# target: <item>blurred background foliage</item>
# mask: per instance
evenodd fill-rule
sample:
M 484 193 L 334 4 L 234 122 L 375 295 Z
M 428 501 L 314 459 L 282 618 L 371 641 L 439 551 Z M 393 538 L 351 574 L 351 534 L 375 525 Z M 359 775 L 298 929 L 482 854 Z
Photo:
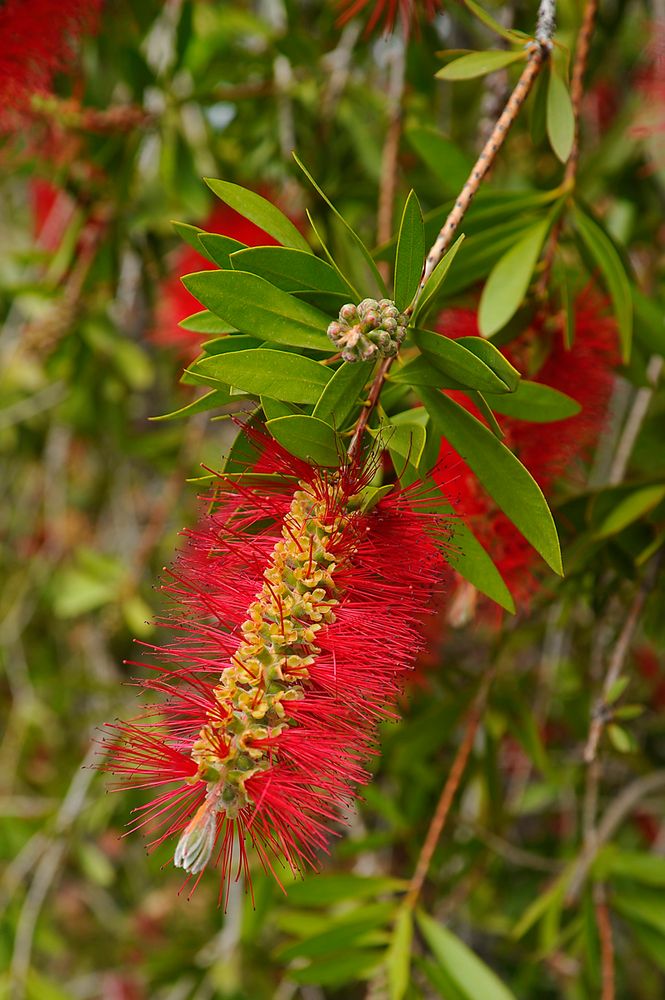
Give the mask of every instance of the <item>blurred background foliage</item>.
M 207 998 L 444 997 L 448 1000 L 599 998 L 610 925 L 616 997 L 656 1000 L 665 994 L 665 595 L 659 583 L 659 554 L 665 538 L 664 395 L 658 385 L 663 355 L 663 99 L 646 50 L 658 6 L 630 0 L 602 2 L 589 63 L 578 193 L 598 213 L 631 273 L 637 310 L 632 360 L 618 371 L 597 451 L 551 498 L 564 545 L 565 580 L 542 579 L 516 617 L 466 611 L 453 625 L 441 614 L 431 628 L 431 650 L 403 701 L 404 721 L 386 726 L 374 780 L 323 864 L 324 873 L 281 891 L 257 875 L 253 900 L 235 883 L 224 914 L 211 876 L 186 900 L 165 851 L 146 858 L 140 837 L 123 838 L 123 828 L 141 793 L 115 796 L 96 772 L 95 731 L 108 719 L 134 714 L 133 639 L 153 638 L 154 583 L 197 508 L 195 478 L 202 464 L 218 468 L 233 434 L 229 424 L 198 413 L 178 421 L 148 421 L 190 402 L 193 389 L 178 382 L 193 341 L 178 333 L 177 320 L 197 306 L 179 305 L 178 275 L 189 269 L 170 219 L 203 225 L 214 204 L 201 176 L 222 177 L 261 191 L 304 227 L 307 208 L 341 259 L 344 241 L 304 187 L 289 153 L 295 147 L 338 208 L 372 246 L 399 37 L 363 36 L 361 18 L 340 28 L 335 4 L 318 0 L 115 2 L 102 7 L 98 31 L 81 39 L 79 61 L 2 130 L 0 201 L 0 444 L 5 531 L 1 535 L 2 740 L 0 744 L 1 988 L 7 996 L 44 1000 L 203 1000 Z M 504 72 L 454 85 L 435 80 L 440 50 L 496 47 L 496 39 L 464 6 L 450 3 L 432 23 L 422 22 L 407 44 L 397 198 L 399 210 L 411 186 L 428 212 L 455 195 L 508 90 Z M 397 914 L 481 679 L 494 676 L 462 783 L 421 895 L 423 914 L 412 941 Z M 492 173 L 490 189 L 546 191 L 561 182 L 561 166 L 540 135 L 533 98 Z M 505 239 L 514 238 L 517 210 L 489 236 L 480 269 L 441 305 L 471 306 Z M 504 23 L 531 30 L 534 3 L 486 4 Z M 572 48 L 582 5 L 561 0 L 558 40 Z M 571 233 L 564 231 L 559 266 L 576 273 Z M 594 725 L 600 726 L 598 753 L 586 764 L 583 753 Z

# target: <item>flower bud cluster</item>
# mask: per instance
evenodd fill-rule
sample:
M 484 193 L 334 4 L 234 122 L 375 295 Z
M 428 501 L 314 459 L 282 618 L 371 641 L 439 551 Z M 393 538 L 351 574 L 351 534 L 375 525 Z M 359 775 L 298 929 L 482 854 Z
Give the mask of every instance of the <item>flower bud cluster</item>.
M 351 362 L 372 360 L 376 357 L 391 357 L 397 354 L 400 345 L 405 337 L 409 317 L 400 313 L 394 302 L 388 299 L 365 298 L 357 306 L 349 302 L 340 308 L 339 319 L 330 323 L 327 330 L 327 335 L 334 345 L 341 350 L 343 360 Z

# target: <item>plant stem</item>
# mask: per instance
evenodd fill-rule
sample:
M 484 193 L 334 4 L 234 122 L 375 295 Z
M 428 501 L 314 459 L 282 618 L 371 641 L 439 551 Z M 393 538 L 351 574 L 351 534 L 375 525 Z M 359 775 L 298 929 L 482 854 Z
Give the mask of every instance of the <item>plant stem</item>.
M 486 675 L 467 715 L 464 737 L 459 746 L 440 796 L 435 812 L 430 823 L 404 903 L 407 908 L 414 909 L 426 878 L 433 855 L 443 830 L 454 798 L 462 778 L 482 716 L 494 671 L 489 671 Z
M 388 91 L 388 125 L 382 153 L 381 172 L 377 221 L 377 245 L 388 242 L 392 234 L 393 212 L 397 183 L 397 173 L 399 149 L 402 127 L 402 105 L 405 83 L 406 57 L 404 38 L 397 36 L 393 40 L 393 48 L 390 58 L 390 65 Z M 389 262 L 380 262 L 379 268 L 383 278 L 387 281 L 389 277 Z

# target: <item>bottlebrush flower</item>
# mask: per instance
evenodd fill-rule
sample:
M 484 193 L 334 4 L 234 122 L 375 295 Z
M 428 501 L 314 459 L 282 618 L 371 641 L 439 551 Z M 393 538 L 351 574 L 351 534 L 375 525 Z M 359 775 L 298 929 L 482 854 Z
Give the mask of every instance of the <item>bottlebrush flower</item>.
M 440 0 L 338 0 L 338 5 L 342 12 L 338 20 L 340 26 L 371 8 L 364 34 L 368 35 L 382 23 L 384 33 L 388 34 L 394 31 L 397 20 L 399 19 L 404 36 L 408 37 L 414 25 L 418 24 L 418 19 L 422 16 L 431 21 L 442 7 Z
M 542 315 L 535 319 L 531 327 L 504 349 L 506 358 L 525 374 L 530 371 L 533 348 L 541 349 L 544 340 L 551 339 L 548 356 L 536 374 L 527 376 L 566 393 L 581 405 L 581 413 L 566 420 L 536 424 L 508 417 L 499 417 L 506 443 L 526 467 L 546 495 L 551 491 L 554 481 L 568 471 L 575 459 L 584 459 L 600 434 L 606 413 L 613 382 L 613 370 L 618 365 L 617 336 L 614 318 L 605 314 L 601 300 L 590 290 L 579 295 L 575 305 L 575 339 L 572 350 L 566 350 L 560 329 L 550 332 Z M 443 442 L 439 466 L 447 469 L 448 487 L 456 501 L 456 509 L 468 522 L 494 559 L 510 590 L 521 603 L 525 603 L 537 587 L 538 582 L 534 574 L 536 554 L 509 520 L 484 491 L 473 473 L 448 443 Z M 477 315 L 474 311 L 458 309 L 443 312 L 436 328 L 450 337 L 478 336 Z M 453 397 L 482 420 L 481 416 L 465 394 L 450 392 Z
M 8 0 L 0 6 L 0 37 L 2 41 L 0 48 L 0 130 L 13 130 L 34 93 L 48 91 L 55 73 L 70 69 L 77 41 L 81 34 L 95 30 L 101 0 Z
M 114 726 L 105 746 L 111 750 L 108 768 L 139 788 L 157 788 L 156 800 L 138 809 L 132 828 L 149 827 L 152 848 L 177 837 L 173 862 L 196 881 L 211 860 L 222 869 L 221 901 L 235 845 L 240 869 L 249 874 L 247 849 L 251 844 L 264 868 L 274 873 L 284 864 L 295 874 L 314 867 L 338 819 L 340 807 L 353 798 L 355 785 L 369 780 L 363 764 L 373 750 L 378 722 L 391 714 L 402 681 L 422 645 L 421 626 L 444 576 L 445 523 L 413 488 L 394 491 L 368 512 L 356 500 L 373 473 L 350 464 L 336 471 L 316 469 L 291 457 L 273 442 L 262 442 L 263 454 L 255 468 L 278 476 L 219 481 L 211 509 L 186 536 L 186 543 L 163 587 L 173 601 L 173 612 L 162 622 L 174 636 L 168 646 L 151 648 L 161 661 L 139 686 L 167 697 L 165 702 L 149 705 L 135 721 Z
M 181 321 L 200 309 L 200 303 L 187 290 L 182 283 L 181 276 L 190 272 L 216 268 L 213 264 L 187 244 L 179 247 L 173 259 L 172 273 L 162 284 L 159 295 L 154 328 L 149 337 L 152 341 L 160 346 L 174 349 L 186 361 L 192 360 L 199 352 L 202 335 L 182 328 L 178 325 Z M 277 245 L 277 241 L 257 226 L 223 203 L 218 202 L 201 226 L 204 230 L 225 235 L 249 246 Z

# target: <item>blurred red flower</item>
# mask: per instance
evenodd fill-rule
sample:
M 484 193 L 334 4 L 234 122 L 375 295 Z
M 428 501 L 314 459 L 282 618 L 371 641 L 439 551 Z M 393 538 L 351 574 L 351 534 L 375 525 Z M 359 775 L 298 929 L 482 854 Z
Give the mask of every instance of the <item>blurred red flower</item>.
M 421 17 L 431 21 L 442 7 L 441 0 L 338 0 L 338 5 L 342 11 L 337 22 L 342 25 L 358 15 L 370 12 L 364 33 L 368 35 L 380 26 L 385 34 L 393 32 L 398 20 L 405 37 L 408 37 L 411 31 Z

